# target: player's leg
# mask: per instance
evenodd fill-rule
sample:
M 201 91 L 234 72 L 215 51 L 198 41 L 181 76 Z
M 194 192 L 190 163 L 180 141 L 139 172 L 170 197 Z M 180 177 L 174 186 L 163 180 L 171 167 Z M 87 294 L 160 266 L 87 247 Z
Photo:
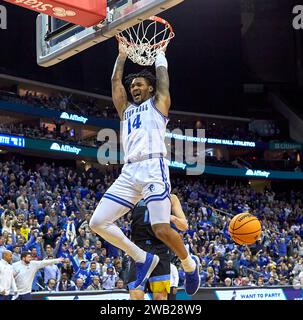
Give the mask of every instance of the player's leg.
M 131 301 L 132 300 L 144 300 L 145 292 L 145 285 L 142 285 L 138 288 L 135 287 L 136 279 L 136 268 L 135 261 L 133 260 L 131 260 L 128 277 L 128 287 Z
M 198 271 L 199 267 L 199 262 L 196 258 L 191 256 L 187 251 L 183 241 L 179 234 L 170 226 L 171 205 L 170 198 L 170 190 L 168 166 L 163 159 L 153 159 L 149 161 L 149 172 L 148 181 L 143 189 L 144 195 L 144 199 L 149 211 L 151 224 L 156 237 L 164 243 L 180 258 L 183 268 L 186 273 L 186 279 L 185 288 L 188 294 L 192 295 L 199 289 L 200 283 L 200 279 Z
M 154 270 L 149 279 L 149 286 L 150 290 L 153 294 L 153 300 L 167 300 L 170 292 L 170 267 L 171 253 L 168 249 L 166 245 L 162 244 L 154 246 L 153 244 L 152 252 L 159 256 L 160 260 L 157 266 Z
M 168 300 L 168 295 L 167 291 L 163 291 L 165 292 L 157 292 L 153 293 L 153 300 Z
M 129 290 L 130 295 L 130 299 L 133 300 L 144 300 L 144 298 L 145 292 L 141 290 Z
M 130 209 L 131 204 L 121 204 L 117 202 L 106 197 L 106 193 L 98 205 L 90 221 L 90 228 L 104 239 L 113 245 L 117 247 L 125 252 L 136 261 L 143 263 L 146 257 L 146 253 L 127 238 L 120 228 L 114 223 L 115 221 L 127 213 Z
M 159 245 L 149 244 L 143 242 L 138 245 L 145 251 L 159 256 L 160 260 L 146 283 L 135 289 L 135 264 L 133 260 L 131 262 L 129 276 L 129 281 L 128 286 L 131 300 L 144 300 L 145 293 L 147 289 L 153 294 L 153 300 L 167 300 L 168 294 L 170 291 L 170 262 L 171 254 L 167 247 L 163 244 Z
M 168 221 L 167 213 L 171 208 L 170 200 L 168 198 L 158 201 L 152 201 L 147 204 L 148 209 L 150 213 L 150 217 L 153 230 L 156 236 L 164 243 L 178 256 L 181 261 L 184 270 L 186 274 L 185 287 L 186 292 L 190 295 L 192 295 L 196 293 L 200 286 L 200 279 L 198 270 L 199 268 L 199 262 L 197 258 L 189 254 L 180 235 L 173 229 L 171 227 Z
M 133 300 L 144 300 L 145 292 L 142 290 L 129 290 L 130 295 L 130 299 Z M 153 293 L 153 300 L 167 300 L 168 295 L 166 290 L 165 292 L 157 292 Z
M 152 228 L 157 238 L 163 242 L 182 260 L 186 259 L 188 255 L 188 251 L 187 251 L 183 241 L 178 232 L 173 229 L 170 224 L 170 219 L 171 203 L 169 198 L 157 201 L 151 201 L 147 203 L 147 206 L 149 211 Z M 195 266 L 193 264 L 192 268 L 193 270 Z
M 132 168 L 131 166 L 124 167 L 120 176 L 106 192 L 98 205 L 90 221 L 90 228 L 104 239 L 113 245 L 124 251 L 137 262 L 136 266 L 137 272 L 137 286 L 138 286 L 147 279 L 157 264 L 159 260 L 158 256 L 152 255 L 141 249 L 128 239 L 121 230 L 115 223 L 115 221 L 134 208 L 134 204 L 138 202 L 141 197 L 132 182 L 133 178 L 132 170 L 137 168 Z
M 113 222 L 129 211 L 129 208 L 113 200 L 108 198 L 104 195 L 93 215 L 90 224 L 91 229 L 98 234 L 104 239 L 113 245 L 125 252 L 136 261 L 136 284 L 135 288 L 144 283 L 156 266 L 159 261 L 158 256 L 148 253 L 141 249 L 128 239 L 119 227 Z

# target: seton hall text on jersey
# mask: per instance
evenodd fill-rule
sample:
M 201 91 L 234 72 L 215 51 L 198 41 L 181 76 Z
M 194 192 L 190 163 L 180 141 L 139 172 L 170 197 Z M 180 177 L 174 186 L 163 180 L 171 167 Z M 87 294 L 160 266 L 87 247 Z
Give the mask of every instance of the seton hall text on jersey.
M 148 105 L 146 104 L 142 104 L 139 106 L 135 106 L 131 105 L 132 108 L 128 111 L 127 110 L 124 114 L 124 120 L 128 120 L 133 114 L 142 113 L 140 112 L 147 111 L 148 109 Z

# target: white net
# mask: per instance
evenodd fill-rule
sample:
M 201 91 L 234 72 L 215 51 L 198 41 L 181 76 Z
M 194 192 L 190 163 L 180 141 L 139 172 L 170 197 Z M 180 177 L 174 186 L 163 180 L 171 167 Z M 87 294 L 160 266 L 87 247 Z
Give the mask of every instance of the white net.
M 153 65 L 158 54 L 160 50 L 165 50 L 168 45 L 170 41 L 175 35 L 172 28 L 168 22 L 158 17 L 153 16 L 148 19 L 143 21 L 137 25 L 129 28 L 120 33 L 116 35 L 117 40 L 125 46 L 129 59 L 138 64 L 144 66 L 148 66 Z

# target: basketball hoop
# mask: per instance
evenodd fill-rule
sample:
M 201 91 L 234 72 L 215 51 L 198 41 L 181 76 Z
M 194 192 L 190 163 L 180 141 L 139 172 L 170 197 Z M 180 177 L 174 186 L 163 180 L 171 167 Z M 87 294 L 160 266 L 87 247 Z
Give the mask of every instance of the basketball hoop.
M 116 39 L 120 43 L 126 47 L 126 51 L 129 59 L 138 64 L 144 66 L 149 66 L 154 63 L 159 52 L 166 49 L 170 41 L 175 35 L 172 26 L 165 20 L 157 16 L 153 16 L 141 22 L 135 26 L 129 28 L 116 35 Z

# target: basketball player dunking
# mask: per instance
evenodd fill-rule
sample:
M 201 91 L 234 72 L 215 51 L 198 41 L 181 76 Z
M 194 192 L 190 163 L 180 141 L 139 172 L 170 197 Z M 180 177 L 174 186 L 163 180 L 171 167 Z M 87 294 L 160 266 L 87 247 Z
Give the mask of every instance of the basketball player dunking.
M 112 77 L 112 95 L 113 101 L 122 122 L 122 139 L 125 156 L 124 160 L 125 164 L 120 175 L 104 195 L 96 209 L 90 222 L 91 229 L 97 233 L 108 242 L 126 252 L 136 262 L 137 278 L 133 289 L 138 288 L 143 285 L 159 262 L 159 257 L 141 249 L 128 239 L 114 222 L 134 208 L 135 204 L 143 198 L 150 214 L 150 221 L 156 237 L 169 247 L 180 259 L 186 275 L 185 284 L 185 290 L 190 295 L 195 294 L 200 284 L 200 278 L 198 273 L 199 263 L 196 258 L 189 255 L 180 236 L 170 225 L 171 202 L 170 197 L 170 185 L 168 165 L 164 157 L 167 151 L 164 142 L 169 109 L 171 103 L 169 89 L 168 63 L 163 50 L 158 55 L 155 62 L 156 72 L 156 79 L 150 72 L 144 71 L 137 74 L 130 75 L 125 79 L 134 103 L 128 103 L 127 93 L 122 81 L 125 61 L 128 57 L 124 46 L 120 44 L 119 51 Z

